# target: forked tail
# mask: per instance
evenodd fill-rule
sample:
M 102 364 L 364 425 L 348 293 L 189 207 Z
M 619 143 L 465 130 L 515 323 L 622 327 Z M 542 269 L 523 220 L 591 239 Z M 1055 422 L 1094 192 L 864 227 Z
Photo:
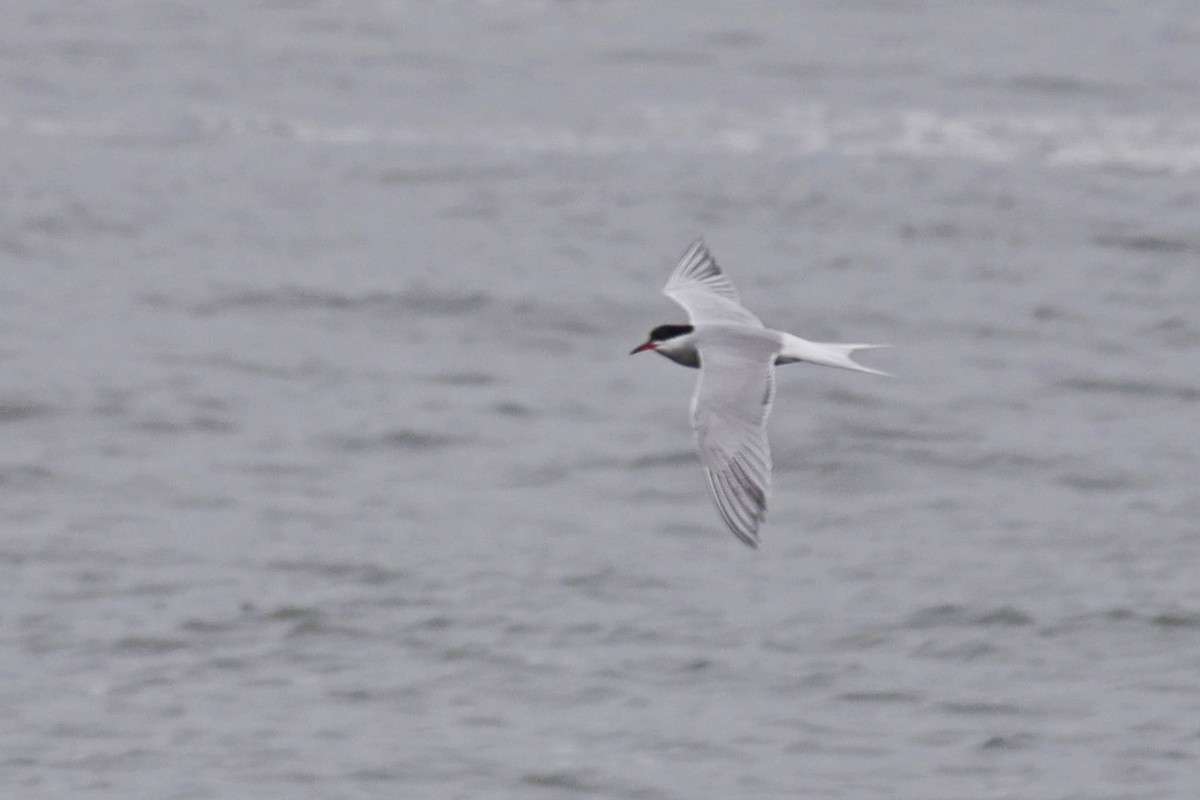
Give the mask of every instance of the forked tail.
M 854 361 L 850 356 L 856 351 L 889 347 L 890 345 L 831 343 L 809 341 L 790 334 L 785 334 L 782 350 L 777 358 L 777 363 L 789 363 L 799 361 L 889 377 L 894 377 L 889 373 L 864 366 Z

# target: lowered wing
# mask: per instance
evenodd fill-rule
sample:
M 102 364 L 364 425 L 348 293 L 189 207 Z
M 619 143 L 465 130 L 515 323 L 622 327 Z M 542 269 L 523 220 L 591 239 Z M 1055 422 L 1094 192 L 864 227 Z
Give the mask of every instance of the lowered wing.
M 765 426 L 774 396 L 774 359 L 778 352 L 778 343 L 752 329 L 742 333 L 719 329 L 699 341 L 701 373 L 692 402 L 692 420 L 699 452 L 712 497 L 719 513 L 730 530 L 747 545 L 757 548 L 759 528 L 764 520 L 770 489 L 772 464 Z

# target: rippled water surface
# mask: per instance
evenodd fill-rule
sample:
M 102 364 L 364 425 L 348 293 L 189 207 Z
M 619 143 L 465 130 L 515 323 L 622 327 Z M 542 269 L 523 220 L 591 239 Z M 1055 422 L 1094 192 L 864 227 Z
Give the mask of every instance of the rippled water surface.
M 10 2 L 0 55 L 0 790 L 16 798 L 1032 798 L 1094 800 L 1196 797 L 1200 781 L 1200 11 L 1183 2 L 870 3 L 270 2 L 53 4 Z M 782 369 L 771 427 L 776 488 L 760 551 L 746 550 L 720 526 L 694 459 L 686 409 L 695 374 L 654 356 L 626 357 L 652 326 L 682 317 L 658 291 L 679 252 L 700 233 L 767 324 L 820 340 L 893 342 L 868 358 L 896 380 L 796 365 Z

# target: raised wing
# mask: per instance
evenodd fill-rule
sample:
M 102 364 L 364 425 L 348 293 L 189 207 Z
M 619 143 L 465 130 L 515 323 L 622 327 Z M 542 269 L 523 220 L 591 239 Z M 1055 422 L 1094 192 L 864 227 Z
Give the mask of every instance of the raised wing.
M 763 327 L 762 322 L 752 313 L 742 306 L 737 292 L 732 283 L 723 273 L 701 239 L 696 239 L 684 254 L 672 273 L 663 290 L 664 294 L 683 307 L 693 325 L 718 324 L 738 324 Z
M 774 361 L 779 344 L 750 330 L 740 334 L 722 331 L 699 342 L 701 373 L 692 402 L 692 422 L 697 438 L 697 445 L 711 493 L 719 514 L 732 532 L 750 547 L 758 547 L 758 530 L 764 519 L 770 490 L 772 464 L 765 426 L 774 396 Z

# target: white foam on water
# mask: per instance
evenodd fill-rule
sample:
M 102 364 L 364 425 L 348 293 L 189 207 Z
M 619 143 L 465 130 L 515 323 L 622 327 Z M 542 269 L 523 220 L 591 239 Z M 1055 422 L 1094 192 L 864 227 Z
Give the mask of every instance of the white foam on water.
M 370 124 L 322 124 L 267 115 L 192 114 L 154 126 L 133 126 L 115 121 L 42 117 L 0 117 L 0 134 L 11 136 L 125 140 L 183 134 L 183 138 L 277 137 L 315 145 L 350 146 L 376 145 L 403 148 L 491 151 L 510 155 L 549 154 L 596 156 L 648 153 L 698 155 L 803 157 L 827 154 L 866 159 L 894 157 L 1040 163 L 1044 166 L 1180 174 L 1200 172 L 1200 116 L 949 114 L 918 108 L 884 112 L 811 106 L 783 106 L 766 112 L 690 106 L 634 108 L 599 119 L 570 124 L 527 122 L 473 126 L 467 131 Z

